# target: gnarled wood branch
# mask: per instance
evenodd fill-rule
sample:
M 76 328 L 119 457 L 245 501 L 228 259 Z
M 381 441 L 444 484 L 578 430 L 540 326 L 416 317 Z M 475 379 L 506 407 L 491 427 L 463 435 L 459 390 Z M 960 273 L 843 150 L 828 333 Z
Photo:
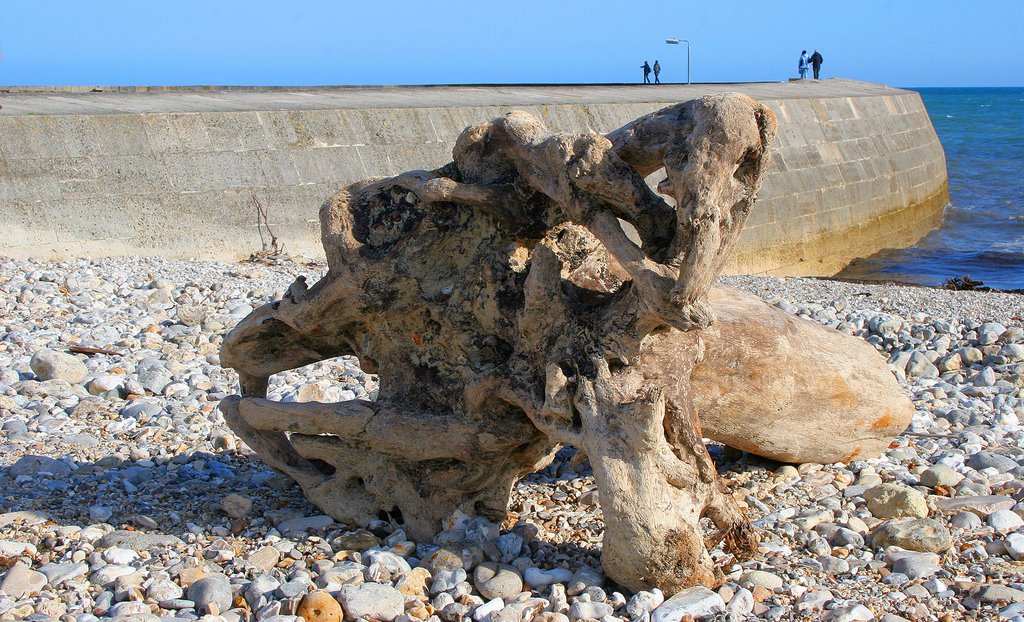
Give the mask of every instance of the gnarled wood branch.
M 754 539 L 744 516 L 721 486 L 702 439 L 690 377 L 703 349 L 691 331 L 709 326 L 715 316 L 706 296 L 747 216 L 766 169 L 776 121 L 767 108 L 744 95 L 722 94 L 682 103 L 634 122 L 608 136 L 551 134 L 529 113 L 515 112 L 463 132 L 446 167 L 351 185 L 323 205 L 320 215 L 329 273 L 309 289 L 298 282 L 281 301 L 254 311 L 225 338 L 221 360 L 241 373 L 242 395 L 222 402 L 228 424 L 273 466 L 295 478 L 313 502 L 342 521 L 363 522 L 382 510 L 402 519 L 411 537 L 429 538 L 453 510 L 502 517 L 513 481 L 548 460 L 557 443 L 572 443 L 587 453 L 594 467 L 606 523 L 604 563 L 608 576 L 633 589 L 657 586 L 667 590 L 721 581 L 698 521 L 710 517 L 722 538 L 739 553 L 752 549 Z M 269 375 L 341 354 L 355 355 L 364 369 L 380 375 L 379 400 L 336 404 L 279 404 L 265 400 Z M 644 176 L 663 166 L 668 177 L 659 190 L 674 200 L 676 208 L 645 185 Z M 639 244 L 624 229 L 634 229 Z

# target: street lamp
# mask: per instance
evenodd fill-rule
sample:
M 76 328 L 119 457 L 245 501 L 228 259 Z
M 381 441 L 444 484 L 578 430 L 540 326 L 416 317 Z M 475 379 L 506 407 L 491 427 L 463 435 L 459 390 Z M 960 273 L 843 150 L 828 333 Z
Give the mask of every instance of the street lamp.
M 691 84 L 690 77 L 690 53 L 691 49 L 689 41 L 681 39 L 675 38 L 666 39 L 666 43 L 672 45 L 677 45 L 681 43 L 686 44 L 687 48 L 687 84 Z

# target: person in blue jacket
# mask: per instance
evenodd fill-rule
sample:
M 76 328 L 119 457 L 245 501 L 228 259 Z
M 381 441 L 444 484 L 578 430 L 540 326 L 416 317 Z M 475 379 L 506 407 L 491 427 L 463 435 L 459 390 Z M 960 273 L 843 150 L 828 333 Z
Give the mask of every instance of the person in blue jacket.
M 651 68 L 648 62 L 645 60 L 642 66 L 644 76 L 643 81 L 644 84 L 650 84 L 650 80 L 649 76 L 651 72 Z
M 806 50 L 803 50 L 800 56 L 798 64 L 798 69 L 800 78 L 802 79 L 806 78 L 806 76 L 810 62 L 808 55 Z

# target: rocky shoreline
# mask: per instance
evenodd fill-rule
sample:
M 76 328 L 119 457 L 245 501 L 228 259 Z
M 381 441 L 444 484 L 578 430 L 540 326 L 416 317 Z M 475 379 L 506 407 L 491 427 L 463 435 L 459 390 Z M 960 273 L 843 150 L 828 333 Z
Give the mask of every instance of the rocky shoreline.
M 399 526 L 382 521 L 363 526 L 339 525 L 309 504 L 291 481 L 269 470 L 229 431 L 215 405 L 234 390 L 235 376 L 218 365 L 220 337 L 255 306 L 279 297 L 300 273 L 313 283 L 325 266 L 286 260 L 269 265 L 128 258 L 47 263 L 0 260 L 0 566 L 0 620 L 257 620 L 274 622 L 355 619 L 502 622 L 563 622 L 587 619 L 675 622 L 685 619 L 929 620 L 1024 619 L 1024 488 L 1024 295 L 789 278 L 721 277 L 720 282 L 754 293 L 787 311 L 862 337 L 879 350 L 916 404 L 914 421 L 881 458 L 832 465 L 783 465 L 712 446 L 721 473 L 763 534 L 759 554 L 742 565 L 718 555 L 730 581 L 714 592 L 699 587 L 678 595 L 643 592 L 634 595 L 604 581 L 600 573 L 601 513 L 590 467 L 566 447 L 553 465 L 517 484 L 506 525 L 458 516 L 434 543 L 409 542 Z M 374 397 L 376 380 L 342 358 L 273 377 L 271 399 L 332 401 Z

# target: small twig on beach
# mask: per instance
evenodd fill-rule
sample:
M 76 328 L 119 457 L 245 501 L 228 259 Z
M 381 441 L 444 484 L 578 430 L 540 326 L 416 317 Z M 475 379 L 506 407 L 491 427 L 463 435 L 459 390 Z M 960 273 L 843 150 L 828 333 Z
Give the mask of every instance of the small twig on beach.
M 251 198 L 257 212 L 258 230 L 261 240 L 262 250 L 258 253 L 254 253 L 249 260 L 262 259 L 271 256 L 282 255 L 284 248 L 270 227 L 267 210 L 255 193 L 251 193 Z M 264 227 L 270 239 L 269 245 L 264 235 Z
M 944 438 L 951 438 L 955 436 L 951 434 L 942 434 L 924 433 L 904 431 L 901 435 L 904 436 L 909 436 L 921 438 L 937 439 Z
M 121 356 L 123 353 L 107 349 L 90 347 L 86 346 L 71 345 L 67 349 L 73 353 L 79 353 L 89 355 L 101 354 L 106 355 Z

